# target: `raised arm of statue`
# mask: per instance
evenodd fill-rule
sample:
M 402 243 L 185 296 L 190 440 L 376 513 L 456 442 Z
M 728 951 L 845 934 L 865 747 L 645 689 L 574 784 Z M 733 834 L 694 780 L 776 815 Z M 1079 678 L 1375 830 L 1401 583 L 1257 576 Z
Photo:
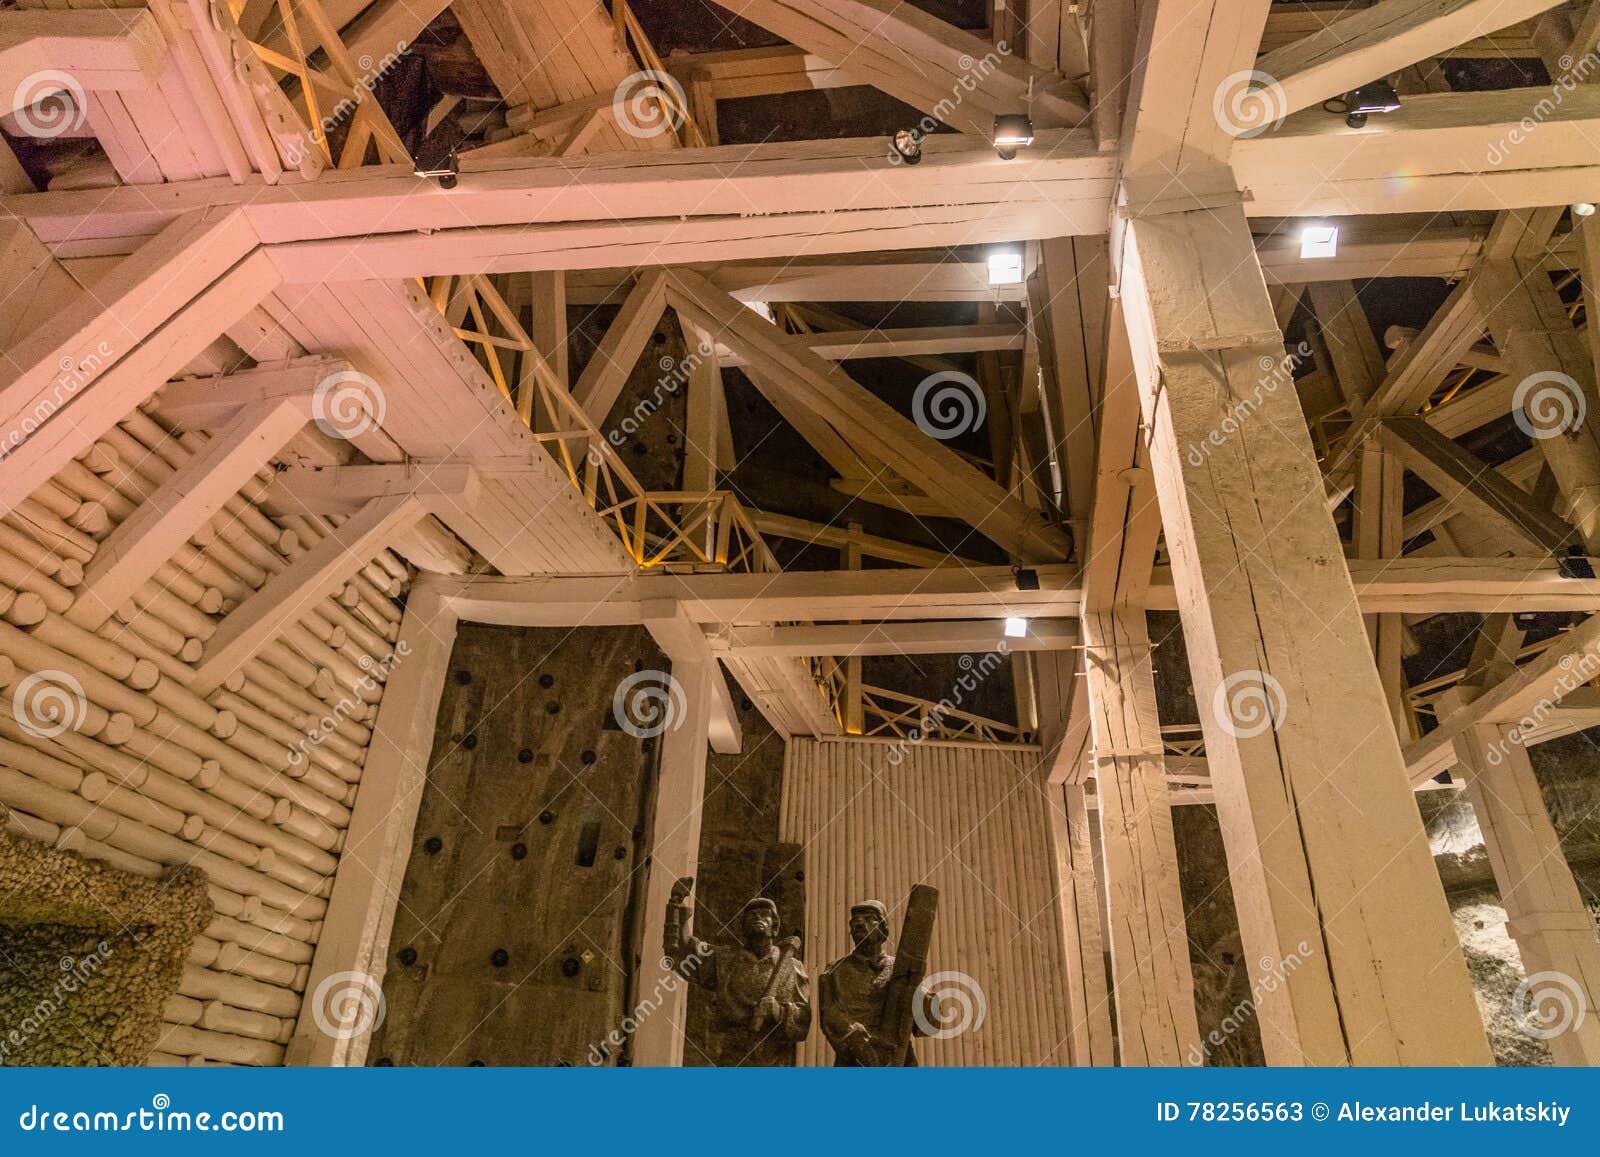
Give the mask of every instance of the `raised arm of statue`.
M 693 887 L 693 879 L 685 877 L 675 882 L 670 893 L 665 914 L 662 946 L 664 958 L 673 971 L 691 981 L 707 985 L 715 983 L 711 978 L 711 966 L 715 951 L 711 944 L 695 939 L 690 930 L 691 916 L 687 901 Z

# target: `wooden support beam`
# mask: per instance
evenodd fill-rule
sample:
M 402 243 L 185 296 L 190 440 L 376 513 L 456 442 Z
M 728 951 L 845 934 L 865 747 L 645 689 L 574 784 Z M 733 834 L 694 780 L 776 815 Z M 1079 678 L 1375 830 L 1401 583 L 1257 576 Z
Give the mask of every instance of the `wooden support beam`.
M 700 324 L 711 329 L 717 339 L 793 385 L 797 399 L 837 430 L 848 430 L 852 444 L 860 445 L 926 494 L 937 497 L 947 511 L 1022 558 L 1037 561 L 1063 558 L 1067 549 L 1066 536 L 1056 527 L 1050 526 L 975 467 L 840 371 L 697 275 L 670 270 L 668 299 L 678 311 L 699 315 Z
M 1403 765 L 1334 523 L 1320 500 L 1323 483 L 1294 393 L 1257 390 L 1261 361 L 1284 356 L 1275 319 L 1242 211 L 1217 208 L 1128 221 L 1114 243 L 1163 521 L 1173 553 L 1174 574 L 1245 950 L 1258 985 L 1269 969 L 1288 974 L 1256 1007 L 1269 1064 L 1488 1063 L 1489 1052 L 1454 929 L 1403 771 Z M 1186 453 L 1229 419 L 1237 399 L 1259 403 L 1209 455 Z M 1316 648 L 1303 642 L 1307 619 L 1320 624 Z
M 890 622 L 757 627 L 729 626 L 708 637 L 714 651 L 764 655 L 827 656 L 901 655 L 1045 651 L 1065 651 L 1080 645 L 1079 631 L 1074 625 L 1048 620 L 1030 623 L 1025 636 L 1008 637 L 1003 619 L 945 620 L 934 622 Z
M 683 691 L 681 722 L 663 734 L 648 840 L 648 875 L 644 890 L 642 961 L 638 967 L 638 992 L 659 994 L 660 1004 L 649 1017 L 641 1018 L 632 1039 L 633 1066 L 678 1066 L 682 1064 L 687 1018 L 687 985 L 663 968 L 662 948 L 669 891 L 677 878 L 697 876 L 714 679 L 720 678 L 714 661 L 701 659 L 673 663 L 672 677 Z
M 1533 435 L 1534 446 L 1548 463 L 1562 495 L 1561 513 L 1578 531 L 1587 549 L 1600 548 L 1600 412 L 1600 397 L 1595 388 L 1595 367 L 1583 338 L 1574 328 L 1548 274 L 1539 263 L 1514 259 L 1485 261 L 1476 274 L 1478 291 L 1487 313 L 1489 329 L 1517 387 L 1520 421 Z M 1600 94 L 1600 86 L 1586 86 L 1576 91 Z
M 98 547 L 67 618 L 81 628 L 96 631 L 185 543 L 311 419 L 311 394 L 249 404 L 199 451 L 170 474 Z
M 1571 1011 L 1546 1039 L 1557 1065 L 1600 1065 L 1600 946 L 1593 919 L 1576 884 L 1521 735 L 1502 724 L 1483 724 L 1463 730 L 1452 740 L 1460 771 L 1465 771 L 1467 796 L 1476 814 L 1507 918 L 1505 927 L 1518 946 L 1532 989 L 1527 998 L 1528 1011 L 1539 1010 L 1547 998 L 1571 1004 Z M 1460 706 L 1466 698 L 1455 691 L 1453 701 Z
M 365 565 L 397 532 L 417 522 L 427 512 L 421 500 L 408 494 L 372 499 L 360 512 L 339 526 L 297 560 L 296 565 L 277 574 L 224 619 L 206 645 L 204 656 L 195 670 L 194 688 L 207 695 L 289 624 L 298 621 L 322 599 L 340 589 L 354 571 Z
M 642 621 L 656 642 L 672 661 L 675 671 L 680 664 L 693 668 L 706 667 L 711 690 L 711 709 L 708 731 L 710 746 L 720 754 L 737 754 L 742 746 L 742 729 L 732 697 L 716 661 L 716 656 L 702 630 L 681 607 L 668 601 L 646 607 Z
M 667 276 L 661 268 L 643 272 L 572 389 L 574 399 L 597 425 L 603 425 L 612 407 L 627 381 L 666 306 Z
M 240 213 L 194 213 L 180 218 L 96 283 L 94 291 L 79 294 L 22 341 L 5 352 L 0 379 L 0 511 L 8 510 L 153 392 L 279 283 L 276 273 L 257 249 L 253 231 Z
M 598 603 L 592 577 L 509 579 L 491 576 L 419 579 L 456 598 L 458 613 L 467 620 L 526 626 L 612 625 L 641 622 L 642 604 L 666 599 L 681 602 L 693 620 L 701 624 L 968 619 L 1013 615 L 1032 620 L 1079 617 L 1084 605 L 1076 565 L 1047 565 L 1034 568 L 1041 589 L 1018 590 L 1014 571 L 1008 566 L 746 574 L 650 575 L 615 579 Z M 1446 611 L 1600 611 L 1600 579 L 1565 578 L 1556 560 L 1545 558 L 1440 558 L 1351 560 L 1348 571 L 1361 612 L 1425 614 Z M 1181 600 L 1170 569 L 1159 567 L 1152 577 L 1147 609 L 1176 610 Z M 1591 566 L 1600 574 L 1600 559 L 1590 559 Z
M 732 12 L 827 60 L 842 63 L 865 81 L 956 130 L 990 138 L 997 113 L 1030 111 L 1041 128 L 1081 123 L 1088 107 L 1075 87 L 1050 70 L 1042 69 L 914 7 L 889 0 L 740 0 L 726 5 Z
M 1454 47 L 1531 18 L 1560 5 L 1560 0 L 1382 0 L 1370 7 L 1333 20 L 1312 34 L 1259 56 L 1255 66 L 1275 82 L 1266 99 L 1276 102 L 1279 116 L 1305 108 L 1434 56 L 1446 55 Z
M 1092 823 L 1082 784 L 1051 785 L 1045 789 L 1053 851 L 1053 864 L 1063 936 L 1064 975 L 1071 1027 L 1066 1049 L 1068 1062 L 1076 1067 L 1111 1066 L 1115 1061 L 1100 915 L 1100 905 L 1091 838 Z
M 1224 203 L 1234 200 L 1236 188 L 1229 166 L 1233 134 L 1226 109 L 1241 99 L 1240 89 L 1246 84 L 1265 30 L 1270 0 L 1177 0 L 1142 7 L 1121 146 L 1125 201 L 1136 212 L 1163 201 L 1190 204 L 1220 197 Z
M 1404 757 L 1411 783 L 1417 785 L 1452 767 L 1458 755 L 1452 742 L 1471 728 L 1486 724 L 1521 724 L 1538 720 L 1567 694 L 1578 690 L 1600 674 L 1600 615 L 1592 615 L 1577 627 L 1563 635 L 1542 652 L 1515 669 L 1513 673 L 1462 706 L 1441 716 L 1435 729 L 1405 746 Z
M 389 939 L 414 841 L 416 824 L 429 769 L 437 714 L 457 626 L 456 616 L 441 599 L 415 590 L 409 596 L 395 647 L 396 660 L 387 679 L 364 763 L 363 772 L 306 985 L 306 1000 L 286 1050 L 288 1065 L 363 1065 L 374 1024 L 343 1024 L 339 1019 L 341 1010 L 359 1007 L 359 1001 L 344 1003 L 354 996 L 378 1003 L 389 956 Z M 326 1027 L 331 1020 L 337 1032 L 331 1036 Z
M 746 509 L 752 525 L 765 536 L 783 538 L 841 549 L 854 545 L 866 557 L 882 559 L 913 567 L 931 568 L 943 566 L 976 566 L 980 564 L 945 551 L 910 545 L 892 539 L 866 533 L 857 527 L 840 527 L 755 509 Z
M 1573 164 L 1600 127 L 1600 86 L 1586 85 L 1563 92 L 1558 102 L 1547 87 L 1407 96 L 1402 107 L 1353 130 L 1318 107 L 1293 114 L 1277 130 L 1234 142 L 1232 162 L 1240 186 L 1249 190 L 1251 216 L 1281 217 L 1529 208 L 1548 204 L 1553 180 L 1561 181 L 1562 198 L 1600 197 L 1600 164 Z M 1522 118 L 1536 118 L 1536 131 L 1527 131 Z M 1308 183 L 1307 171 L 1323 175 Z
M 1111 974 L 1123 1066 L 1175 1066 L 1197 1062 L 1200 1040 L 1152 668 L 1150 642 L 1142 609 L 1086 614 L 1083 624 L 1094 767 L 1108 902 Z
M 0 113 L 11 113 L 22 107 L 18 101 L 35 102 L 63 89 L 50 84 L 64 77 L 76 90 L 78 99 L 86 93 L 109 91 L 135 92 L 153 89 L 166 64 L 168 49 L 154 16 L 147 9 L 59 11 L 15 10 L 0 11 Z
M 797 336 L 798 341 L 820 357 L 836 361 L 875 358 L 898 358 L 955 353 L 1021 349 L 1024 341 L 1024 328 L 1010 323 L 811 332 Z M 743 360 L 731 352 L 723 360 L 723 365 L 740 366 Z
M 1527 553 L 1548 554 L 1557 552 L 1573 539 L 1573 530 L 1560 517 L 1538 507 L 1527 494 L 1492 467 L 1434 429 L 1422 418 L 1387 418 L 1381 428 L 1382 442 L 1410 469 L 1442 495 L 1453 499 L 1474 515 L 1492 520 Z

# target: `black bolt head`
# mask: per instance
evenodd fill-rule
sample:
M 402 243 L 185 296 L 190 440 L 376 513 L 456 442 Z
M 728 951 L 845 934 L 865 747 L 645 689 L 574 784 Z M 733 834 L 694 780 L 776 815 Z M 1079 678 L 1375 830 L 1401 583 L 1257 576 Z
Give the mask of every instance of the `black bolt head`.
M 458 684 L 465 685 L 472 683 L 472 673 L 464 668 L 455 672 L 455 677 Z
M 418 954 L 414 947 L 408 946 L 401 949 L 397 954 L 397 958 L 401 965 L 408 967 L 414 964 L 417 960 Z
M 544 825 L 548 825 L 554 822 L 556 818 L 555 812 L 548 810 L 541 811 L 538 817 L 539 822 Z
M 513 860 L 519 861 L 526 858 L 528 851 L 527 844 L 519 842 L 513 844 L 510 850 L 510 854 Z
M 509 962 L 509 953 L 503 948 L 497 948 L 492 953 L 490 959 L 492 965 L 496 967 L 505 967 Z
M 441 838 L 436 836 L 430 836 L 424 841 L 423 850 L 430 856 L 438 854 L 442 850 L 443 842 Z
M 583 765 L 588 766 L 593 765 L 597 760 L 597 753 L 591 749 L 585 749 L 580 756 L 580 760 Z
M 576 956 L 568 956 L 561 961 L 560 970 L 563 976 L 569 978 L 575 977 L 582 971 L 582 963 Z
M 518 751 L 517 758 L 519 763 L 526 764 L 532 762 L 534 754 L 530 748 L 523 748 Z
M 553 675 L 548 673 L 544 673 L 539 676 L 538 683 L 541 688 L 546 689 L 553 687 L 555 681 Z

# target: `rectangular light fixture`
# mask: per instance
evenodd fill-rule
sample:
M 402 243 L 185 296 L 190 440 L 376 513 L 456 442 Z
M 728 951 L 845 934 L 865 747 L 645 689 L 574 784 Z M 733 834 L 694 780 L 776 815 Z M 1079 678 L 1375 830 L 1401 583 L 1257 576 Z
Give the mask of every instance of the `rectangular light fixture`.
M 1032 144 L 1034 136 L 1030 118 L 1025 114 L 997 114 L 994 125 L 993 144 L 999 150 L 1012 151 Z
M 1004 619 L 1004 633 L 1007 638 L 1022 638 L 1027 636 L 1027 619 L 1019 617 L 1009 616 Z
M 1337 255 L 1339 226 L 1318 223 L 1305 226 L 1301 233 L 1301 259 L 1331 258 Z
M 987 256 L 989 285 L 994 286 L 1002 286 L 1018 284 L 1023 281 L 1023 252 L 1020 246 L 995 248 L 989 252 Z

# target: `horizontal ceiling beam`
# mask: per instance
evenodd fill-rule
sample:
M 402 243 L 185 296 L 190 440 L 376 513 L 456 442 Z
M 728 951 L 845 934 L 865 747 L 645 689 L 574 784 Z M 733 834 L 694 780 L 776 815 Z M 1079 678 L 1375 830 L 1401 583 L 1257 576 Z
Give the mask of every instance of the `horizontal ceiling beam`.
M 461 618 L 469 621 L 528 626 L 621 625 L 641 622 L 647 604 L 665 600 L 681 602 L 692 619 L 703 624 L 1000 618 L 1011 615 L 1032 619 L 1077 618 L 1083 599 L 1074 566 L 1054 563 L 1033 568 L 1039 589 L 1019 590 L 1013 569 L 1004 566 L 744 574 L 618 576 L 614 578 L 566 578 L 424 577 L 421 581 L 453 602 Z M 1565 578 L 1556 560 L 1532 558 L 1455 558 L 1352 560 L 1348 563 L 1363 612 L 1437 613 L 1447 611 L 1600 611 L 1600 579 Z M 1146 608 L 1174 611 L 1178 600 L 1168 567 L 1155 569 Z

